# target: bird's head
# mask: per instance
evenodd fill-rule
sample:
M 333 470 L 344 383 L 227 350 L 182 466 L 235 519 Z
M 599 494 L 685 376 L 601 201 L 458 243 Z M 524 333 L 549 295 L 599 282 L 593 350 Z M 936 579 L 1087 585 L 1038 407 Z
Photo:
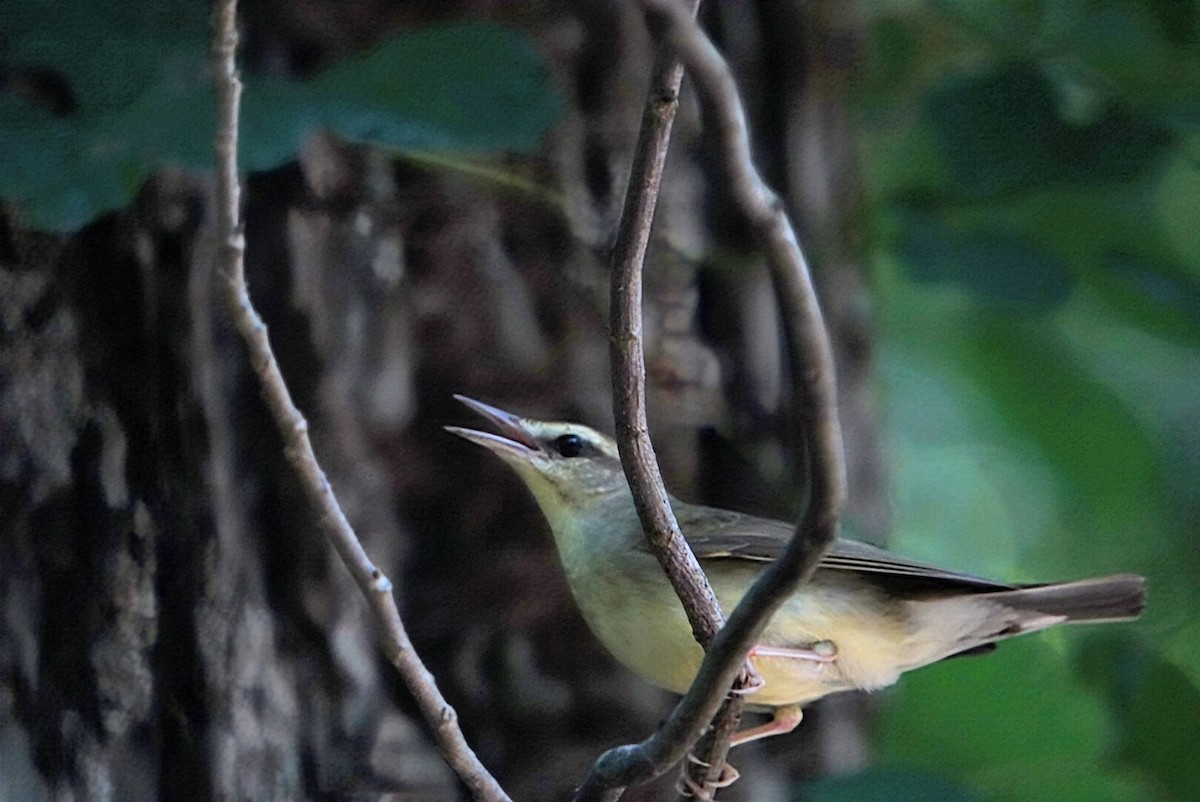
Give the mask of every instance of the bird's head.
M 615 440 L 580 423 L 546 422 L 523 418 L 467 397 L 455 395 L 456 399 L 492 423 L 499 434 L 452 426 L 444 427 L 449 431 L 490 450 L 511 466 L 527 485 L 549 518 L 567 509 L 574 510 L 613 493 L 628 490 Z

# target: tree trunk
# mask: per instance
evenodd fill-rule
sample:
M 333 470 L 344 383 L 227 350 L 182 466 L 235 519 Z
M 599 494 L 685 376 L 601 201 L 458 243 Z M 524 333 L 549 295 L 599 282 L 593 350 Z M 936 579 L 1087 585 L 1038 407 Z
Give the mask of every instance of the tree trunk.
M 63 240 L 22 230 L 5 218 L 0 256 L 0 798 L 127 799 L 371 797 L 395 790 L 416 798 L 451 799 L 462 792 L 425 734 L 403 689 L 375 646 L 364 602 L 316 527 L 290 473 L 237 339 L 215 300 L 206 189 L 193 178 L 163 174 L 128 209 Z M 409 633 L 458 712 L 468 739 L 515 799 L 564 798 L 604 747 L 645 736 L 672 701 L 617 666 L 589 635 L 573 606 L 540 514 L 504 465 L 442 433 L 441 425 L 466 419 L 449 398 L 459 391 L 535 417 L 576 419 L 610 430 L 606 264 L 645 92 L 652 42 L 633 8 L 599 1 L 547 7 L 533 30 L 554 68 L 570 109 L 531 167 L 564 201 L 504 193 L 472 179 L 317 136 L 291 166 L 249 179 L 246 203 L 249 288 L 338 497 L 370 554 L 394 578 Z M 689 95 L 675 135 L 646 285 L 651 427 L 673 490 L 686 498 L 782 515 L 794 513 L 794 500 L 779 497 L 788 411 L 780 402 L 779 333 L 765 272 L 729 213 Z M 845 91 L 809 93 L 840 66 L 808 58 L 778 74 L 766 66 L 787 51 L 768 37 L 779 11 L 712 7 L 708 17 L 749 86 L 760 149 L 807 222 L 806 172 L 791 169 L 797 156 L 841 142 L 838 159 L 854 164 L 842 127 L 816 127 L 814 143 L 795 146 L 796 114 L 845 116 Z M 806 224 L 839 344 L 851 455 L 861 516 L 877 532 L 880 493 L 864 368 L 868 352 L 853 238 L 845 234 L 853 200 Z M 721 798 L 771 794 L 763 751 L 749 748 L 734 759 L 746 778 Z M 339 52 L 371 25 L 312 26 L 309 3 L 280 29 L 324 32 L 327 53 Z M 805 31 L 826 4 L 807 4 L 788 23 Z M 773 762 L 813 753 L 784 745 Z M 662 784 L 627 797 L 653 798 Z

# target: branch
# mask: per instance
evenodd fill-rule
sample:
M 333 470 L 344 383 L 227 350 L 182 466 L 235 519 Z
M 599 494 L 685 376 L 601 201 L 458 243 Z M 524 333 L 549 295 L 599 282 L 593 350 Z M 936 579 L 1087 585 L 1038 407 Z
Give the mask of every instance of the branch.
M 218 127 L 215 139 L 216 163 L 216 229 L 219 247 L 218 270 L 230 316 L 246 344 L 251 364 L 260 381 L 262 394 L 283 436 L 286 457 L 296 472 L 305 493 L 319 514 L 322 528 L 362 592 L 379 625 L 385 653 L 415 698 L 446 760 L 478 800 L 506 800 L 510 799 L 473 753 L 458 726 L 456 713 L 441 695 L 432 676 L 417 656 L 400 618 L 389 579 L 370 560 L 341 509 L 327 479 L 316 458 L 307 433 L 307 422 L 294 404 L 271 349 L 265 325 L 253 307 L 248 294 L 244 270 L 245 239 L 240 213 L 240 185 L 237 164 L 239 110 L 241 87 L 235 64 L 237 45 L 236 0 L 219 0 L 215 11 L 212 50 L 217 92 Z
M 704 573 L 684 539 L 669 502 L 648 431 L 645 396 L 645 368 L 642 321 L 642 266 L 648 244 L 683 73 L 682 65 L 664 48 L 655 62 L 621 218 L 611 257 L 611 348 L 615 428 L 621 459 L 647 541 L 682 601 L 696 640 L 705 647 L 724 624 L 724 617 Z
M 706 575 L 688 546 L 671 509 L 648 431 L 645 398 L 645 371 L 642 326 L 642 272 L 683 75 L 683 66 L 664 45 L 656 56 L 617 235 L 611 257 L 611 342 L 615 428 L 622 462 L 648 545 L 662 566 L 682 604 L 697 641 L 705 648 L 724 624 L 724 616 Z M 728 695 L 718 726 L 697 757 L 710 767 L 690 763 L 687 769 L 696 773 L 693 781 L 703 788 L 720 778 L 730 739 L 739 722 L 743 701 L 739 694 Z M 695 14 L 699 1 L 689 2 L 690 14 Z
M 726 630 L 736 629 L 737 620 L 750 614 L 748 601 L 770 598 L 758 590 L 777 584 L 788 595 L 811 574 L 836 535 L 837 522 L 846 498 L 846 476 L 841 430 L 838 422 L 835 377 L 832 350 L 810 271 L 781 200 L 765 183 L 752 162 L 748 129 L 737 86 L 724 59 L 686 11 L 669 0 L 641 0 L 648 10 L 661 14 L 667 22 L 666 38 L 690 71 L 714 124 L 733 193 L 765 252 L 778 295 L 788 348 L 794 397 L 806 412 L 809 502 L 788 549 L 751 590 L 729 620 Z
M 822 555 L 836 537 L 838 516 L 844 503 L 846 482 L 831 347 L 815 294 L 811 275 L 781 201 L 765 184 L 752 163 L 747 126 L 736 85 L 727 65 L 684 6 L 668 0 L 641 0 L 647 11 L 666 22 L 665 39 L 691 72 L 714 126 L 733 193 L 767 256 L 779 300 L 790 361 L 793 397 L 807 412 L 805 438 L 809 469 L 809 499 L 795 535 L 779 560 L 761 575 L 711 642 L 694 683 L 661 728 L 642 743 L 611 749 L 600 757 L 577 792 L 576 799 L 612 799 L 614 790 L 659 775 L 684 756 L 719 708 L 746 655 L 773 613 L 814 571 Z M 635 436 L 645 432 L 644 416 L 633 424 Z M 620 330 L 614 326 L 614 347 Z

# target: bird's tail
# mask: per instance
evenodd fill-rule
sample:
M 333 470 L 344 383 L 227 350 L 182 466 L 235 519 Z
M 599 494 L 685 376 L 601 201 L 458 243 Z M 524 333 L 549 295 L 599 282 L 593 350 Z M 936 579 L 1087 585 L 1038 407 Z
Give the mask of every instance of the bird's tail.
M 990 598 L 1015 611 L 1030 614 L 1035 620 L 1042 617 L 1053 617 L 1064 623 L 1079 623 L 1121 621 L 1135 618 L 1143 611 L 1145 604 L 1145 580 L 1141 576 L 1129 574 L 1115 575 L 1055 584 L 1025 586 L 1015 590 L 981 594 L 985 598 Z
M 1145 606 L 1145 579 L 1135 575 L 1116 575 L 1056 584 L 1023 586 L 1011 589 L 969 593 L 912 603 L 911 636 L 906 648 L 910 660 L 904 671 L 952 656 L 990 651 L 998 641 L 1065 623 L 1120 621 L 1136 618 Z

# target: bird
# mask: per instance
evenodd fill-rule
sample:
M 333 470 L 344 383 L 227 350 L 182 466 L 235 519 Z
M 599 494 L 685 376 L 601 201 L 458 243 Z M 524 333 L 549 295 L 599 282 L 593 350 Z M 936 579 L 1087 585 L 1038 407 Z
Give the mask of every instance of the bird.
M 1130 573 L 1049 584 L 1011 584 L 919 562 L 864 543 L 838 537 L 822 557 L 815 572 L 771 617 L 748 656 L 757 680 L 746 700 L 750 709 L 772 714 L 771 722 L 734 733 L 732 746 L 792 731 L 801 721 L 803 708 L 830 693 L 852 690 L 874 691 L 893 685 L 903 673 L 955 656 L 990 651 L 1000 641 L 1060 624 L 1126 621 L 1140 616 L 1145 604 L 1145 578 Z M 453 397 L 492 424 L 498 433 L 447 425 L 448 431 L 493 452 L 516 472 L 533 496 L 550 527 L 570 590 L 591 632 L 618 661 L 651 684 L 681 695 L 688 690 L 704 656 L 677 596 L 646 542 L 614 439 L 582 424 L 528 419 L 462 395 Z M 794 530 L 793 524 L 686 502 L 668 497 L 685 539 L 708 576 L 721 608 L 728 615 L 760 573 L 782 554 Z

